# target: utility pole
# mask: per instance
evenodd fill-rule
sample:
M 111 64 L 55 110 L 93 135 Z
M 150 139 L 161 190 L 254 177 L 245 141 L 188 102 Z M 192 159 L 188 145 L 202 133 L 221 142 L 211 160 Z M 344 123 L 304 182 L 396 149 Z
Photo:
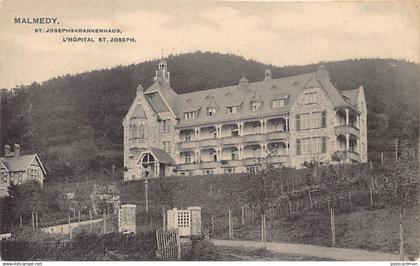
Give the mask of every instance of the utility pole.
M 146 179 L 144 183 L 145 187 L 145 210 L 147 214 L 148 212 L 148 208 L 149 210 L 148 203 L 148 180 Z

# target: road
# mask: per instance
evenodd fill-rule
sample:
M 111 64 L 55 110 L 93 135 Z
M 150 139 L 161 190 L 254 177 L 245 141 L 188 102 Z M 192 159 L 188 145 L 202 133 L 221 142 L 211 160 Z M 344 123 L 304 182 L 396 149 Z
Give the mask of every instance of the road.
M 399 260 L 399 255 L 397 254 L 375 251 L 371 251 L 360 249 L 325 247 L 313 245 L 271 242 L 267 242 L 266 247 L 269 251 L 276 253 L 302 255 L 312 257 L 317 257 L 327 259 L 345 261 L 395 261 Z M 217 246 L 235 247 L 244 248 L 253 248 L 257 249 L 262 247 L 262 243 L 260 242 L 244 240 L 216 240 L 214 239 L 210 241 Z

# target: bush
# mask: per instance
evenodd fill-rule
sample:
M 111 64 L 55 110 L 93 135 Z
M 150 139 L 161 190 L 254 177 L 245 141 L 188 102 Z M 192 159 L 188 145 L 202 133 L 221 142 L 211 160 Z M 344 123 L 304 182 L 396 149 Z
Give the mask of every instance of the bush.
M 213 261 L 220 260 L 220 256 L 214 244 L 202 238 L 192 238 L 192 247 L 191 256 L 190 260 L 197 261 Z
M 131 234 L 113 233 L 102 235 L 98 235 L 90 233 L 81 233 L 75 236 L 72 240 L 64 241 L 57 241 L 45 239 L 41 241 L 35 241 L 21 238 L 21 239 L 1 241 L 1 255 L 3 260 L 13 260 L 17 261 L 28 260 L 64 260 L 68 261 L 75 260 L 85 261 L 112 260 L 155 260 L 156 241 L 154 232 L 144 232 L 146 233 Z

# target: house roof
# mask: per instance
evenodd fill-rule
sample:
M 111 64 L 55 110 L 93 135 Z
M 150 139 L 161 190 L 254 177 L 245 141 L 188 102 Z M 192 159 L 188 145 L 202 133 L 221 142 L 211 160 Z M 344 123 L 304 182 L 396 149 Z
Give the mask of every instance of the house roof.
M 142 154 L 148 153 L 150 152 L 155 158 L 158 162 L 163 163 L 170 165 L 176 165 L 175 161 L 172 158 L 167 152 L 161 149 L 152 147 L 150 150 L 143 151 L 140 155 L 137 164 L 142 158 Z
M 0 169 L 5 169 L 3 170 L 9 171 L 7 166 L 7 162 L 2 162 L 4 161 L 0 160 Z
M 357 101 L 360 90 L 360 88 L 356 88 L 358 89 L 346 90 L 341 91 L 341 93 L 349 99 L 351 104 L 353 105 L 357 105 Z
M 155 100 L 150 100 L 146 97 L 149 101 L 153 109 L 157 112 L 166 112 L 168 107 L 179 120 L 177 127 L 181 127 L 212 123 L 232 120 L 245 119 L 264 116 L 273 116 L 287 113 L 302 91 L 308 88 L 317 87 L 322 88 L 335 107 L 347 106 L 351 106 L 353 102 L 348 103 L 338 89 L 329 81 L 328 72 L 323 68 L 319 68 L 317 72 L 310 73 L 276 79 L 267 79 L 262 81 L 252 82 L 248 82 L 245 77 L 242 77 L 237 85 L 204 90 L 200 90 L 188 93 L 178 94 L 170 87 L 168 82 L 157 80 L 151 87 L 146 90 L 145 94 L 155 91 L 159 91 L 163 97 L 155 96 Z M 273 109 L 271 105 L 274 99 L 287 99 L 285 106 Z M 251 111 L 251 102 L 258 100 L 261 104 L 257 111 Z M 195 112 L 195 118 L 186 120 L 183 114 L 187 112 Z M 210 117 L 207 114 L 207 107 L 216 107 L 216 113 Z M 238 106 L 238 111 L 233 114 L 227 113 L 227 107 Z
M 44 174 L 46 173 L 46 172 L 37 154 L 32 154 L 28 155 L 22 155 L 18 157 L 1 157 L 0 160 L 7 168 L 9 172 L 25 172 L 30 165 L 33 160 L 35 159 L 41 168 Z

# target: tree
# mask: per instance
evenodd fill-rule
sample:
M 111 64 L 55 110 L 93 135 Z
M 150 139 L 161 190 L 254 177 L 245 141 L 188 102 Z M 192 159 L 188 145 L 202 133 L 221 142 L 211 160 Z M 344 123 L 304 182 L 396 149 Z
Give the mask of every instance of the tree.
M 399 216 L 400 238 L 400 259 L 404 260 L 404 228 L 403 224 L 404 218 L 407 209 L 412 208 L 418 203 L 418 173 L 419 168 L 417 160 L 409 156 L 402 156 L 400 159 L 389 164 L 385 168 L 385 180 L 383 188 L 385 196 L 385 203 L 390 206 L 397 208 Z
M 278 179 L 277 178 L 278 173 L 270 162 L 269 164 L 267 159 L 264 159 L 261 163 L 261 170 L 256 173 L 252 173 L 248 174 L 247 178 L 248 188 L 247 194 L 248 198 L 247 200 L 250 206 L 259 207 L 261 217 L 262 221 L 262 240 L 265 248 L 266 236 L 266 224 L 265 219 L 266 213 L 274 201 L 279 196 L 279 192 L 277 188 Z

